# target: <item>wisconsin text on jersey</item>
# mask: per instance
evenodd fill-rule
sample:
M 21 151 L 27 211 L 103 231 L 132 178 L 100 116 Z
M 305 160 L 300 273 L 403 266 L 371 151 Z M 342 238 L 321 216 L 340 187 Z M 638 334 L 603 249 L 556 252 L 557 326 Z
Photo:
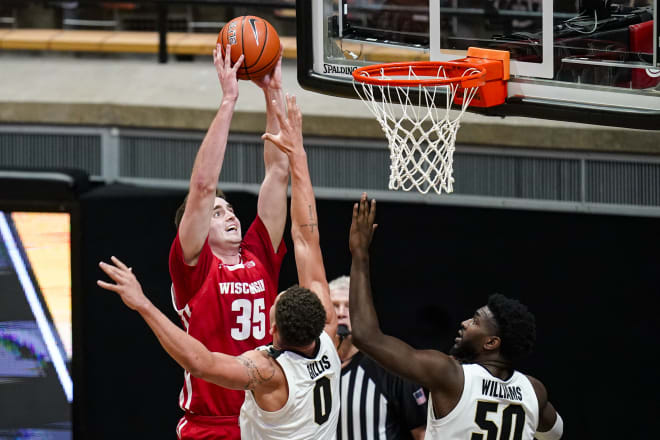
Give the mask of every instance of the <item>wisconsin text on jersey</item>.
M 482 382 L 482 394 L 485 396 L 495 397 L 504 399 L 522 401 L 523 399 L 521 388 L 518 386 L 514 387 L 505 385 L 499 382 L 492 380 L 488 380 L 484 379 Z
M 310 375 L 310 379 L 313 379 L 331 367 L 328 357 L 325 355 L 318 361 L 313 361 L 307 364 L 307 368 Z
M 262 279 L 249 283 L 245 282 L 222 282 L 218 283 L 219 289 L 220 294 L 255 294 L 260 293 L 265 291 L 265 284 L 263 279 Z

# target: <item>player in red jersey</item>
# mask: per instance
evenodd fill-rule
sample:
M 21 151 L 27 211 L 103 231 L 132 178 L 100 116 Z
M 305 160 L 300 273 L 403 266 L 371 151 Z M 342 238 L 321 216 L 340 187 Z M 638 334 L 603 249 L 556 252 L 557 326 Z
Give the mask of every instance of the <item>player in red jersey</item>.
M 273 344 L 247 351 L 239 356 L 229 356 L 224 353 L 211 352 L 202 344 L 176 326 L 148 300 L 131 269 L 113 256 L 111 265 L 100 261 L 100 267 L 114 282 L 97 281 L 100 287 L 117 293 L 128 307 L 138 312 L 152 330 L 167 353 L 193 375 L 227 388 L 244 391 L 246 397 L 240 416 L 243 438 L 268 440 L 311 439 L 317 440 L 334 439 L 339 415 L 339 379 L 341 367 L 336 348 L 337 318 L 330 299 L 321 251 L 314 195 L 302 141 L 302 116 L 293 97 L 287 97 L 288 119 L 276 109 L 282 130 L 276 135 L 264 135 L 286 152 L 290 162 L 292 180 L 291 211 L 292 223 L 291 230 L 299 279 L 301 286 L 293 286 L 280 295 L 270 311 L 271 325 L 268 332 L 273 335 Z M 303 286 L 314 288 L 314 293 Z
M 269 342 L 269 312 L 277 293 L 279 269 L 286 250 L 282 240 L 287 208 L 288 160 L 271 142 L 264 142 L 265 177 L 260 189 L 256 218 L 242 239 L 240 223 L 231 206 L 217 190 L 218 180 L 224 158 L 230 124 L 238 94 L 237 70 L 243 60 L 242 56 L 232 67 L 228 45 L 224 59 L 218 45 L 212 54 L 223 93 L 222 103 L 197 153 L 191 176 L 189 192 L 176 216 L 178 233 L 171 247 L 169 262 L 173 302 L 187 333 L 199 340 L 211 351 L 237 355 Z M 177 427 L 178 439 L 240 439 L 238 418 L 245 392 L 225 389 L 194 377 L 186 370 L 179 403 L 185 413 Z M 267 132 L 278 133 L 279 125 L 273 106 L 274 99 L 281 104 L 281 58 L 275 69 L 256 83 L 264 91 L 267 109 Z

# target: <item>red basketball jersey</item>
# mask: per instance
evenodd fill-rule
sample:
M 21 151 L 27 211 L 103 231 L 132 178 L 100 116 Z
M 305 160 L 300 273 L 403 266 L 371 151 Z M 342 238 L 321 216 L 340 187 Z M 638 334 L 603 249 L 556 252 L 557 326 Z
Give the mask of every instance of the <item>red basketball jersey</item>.
M 257 217 L 245 235 L 241 244 L 239 265 L 226 265 L 213 254 L 207 240 L 204 244 L 196 266 L 185 265 L 178 233 L 172 245 L 169 259 L 170 273 L 173 283 L 172 293 L 174 305 L 188 334 L 199 340 L 211 351 L 237 355 L 272 341 L 269 332 L 269 312 L 277 294 L 279 271 L 286 248 L 282 240 L 276 253 L 273 249 L 269 235 L 261 219 Z M 238 416 L 244 399 L 244 391 L 226 389 L 193 377 L 186 371 L 184 375 L 184 382 L 179 401 L 180 406 L 186 413 L 209 416 Z

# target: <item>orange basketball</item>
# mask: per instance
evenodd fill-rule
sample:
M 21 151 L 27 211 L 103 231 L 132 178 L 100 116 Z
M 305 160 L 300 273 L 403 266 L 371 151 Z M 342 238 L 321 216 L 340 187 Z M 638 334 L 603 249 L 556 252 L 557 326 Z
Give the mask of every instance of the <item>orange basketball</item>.
M 254 16 L 241 16 L 233 19 L 226 24 L 219 33 L 217 41 L 221 46 L 224 57 L 227 44 L 231 45 L 231 60 L 233 64 L 242 54 L 246 57 L 237 72 L 238 79 L 258 79 L 271 71 L 278 61 L 280 49 L 280 39 L 273 26 L 267 21 L 262 18 Z

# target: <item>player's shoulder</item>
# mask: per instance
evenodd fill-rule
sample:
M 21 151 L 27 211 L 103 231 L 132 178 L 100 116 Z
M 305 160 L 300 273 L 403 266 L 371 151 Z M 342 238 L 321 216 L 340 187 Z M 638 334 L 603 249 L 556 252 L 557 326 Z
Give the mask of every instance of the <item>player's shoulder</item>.
M 464 373 L 464 364 L 452 356 L 438 350 L 429 349 L 419 351 L 422 355 L 428 357 L 429 360 L 432 361 L 437 368 L 436 371 L 446 375 L 456 375 L 462 378 Z
M 319 342 L 327 346 L 330 346 L 334 347 L 335 346 L 334 341 L 331 335 L 324 330 L 323 330 L 319 336 Z
M 530 382 L 534 388 L 539 388 L 545 390 L 545 387 L 543 383 L 537 378 L 528 374 L 521 373 L 530 381 Z
M 273 370 L 279 370 L 280 368 L 278 363 L 270 350 L 259 347 L 252 350 L 249 350 L 238 356 L 239 361 L 248 367 L 251 366 L 257 369 L 261 377 L 272 376 Z
M 249 350 L 238 356 L 237 359 L 246 369 L 251 381 L 253 381 L 253 386 L 252 390 L 256 392 L 269 392 L 281 386 L 286 382 L 286 377 L 284 372 L 278 362 L 270 355 L 268 351 L 257 348 L 258 349 Z
M 251 350 L 247 350 L 237 357 L 239 358 L 251 360 L 258 367 L 263 365 L 264 366 L 272 364 L 273 360 L 273 357 L 271 353 L 271 346 L 262 346 Z
M 538 379 L 530 375 L 525 374 L 525 376 L 530 382 L 535 391 L 539 403 L 544 405 L 547 400 L 547 390 L 544 384 Z

